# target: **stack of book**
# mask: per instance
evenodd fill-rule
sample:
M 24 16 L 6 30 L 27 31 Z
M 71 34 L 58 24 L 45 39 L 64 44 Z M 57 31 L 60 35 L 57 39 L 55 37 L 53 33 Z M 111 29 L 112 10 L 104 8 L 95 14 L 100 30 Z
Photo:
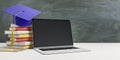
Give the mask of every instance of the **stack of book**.
M 13 33 L 14 31 L 14 42 L 12 46 L 10 47 L 17 49 L 27 49 L 32 48 L 32 27 L 30 26 L 18 26 L 13 24 L 12 23 L 9 29 L 10 30 L 5 30 L 5 34 L 7 34 L 10 39 L 10 40 L 6 42 L 7 46 L 10 46 L 11 42 L 12 38 L 13 40 L 12 33 L 12 26 L 14 30 Z

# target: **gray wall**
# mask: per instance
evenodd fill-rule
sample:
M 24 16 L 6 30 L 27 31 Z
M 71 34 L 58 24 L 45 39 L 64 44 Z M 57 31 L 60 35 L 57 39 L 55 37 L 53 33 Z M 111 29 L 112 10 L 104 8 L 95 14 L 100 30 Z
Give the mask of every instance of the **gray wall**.
M 25 5 L 36 9 L 42 11 L 41 15 L 39 15 L 35 18 L 55 18 L 66 19 L 70 19 L 71 21 L 72 26 L 72 30 L 74 42 L 120 42 L 120 0 L 0 0 L 0 41 L 4 41 L 9 40 L 7 37 L 7 35 L 4 35 L 4 30 L 7 30 L 9 28 L 11 21 L 11 17 L 10 15 L 3 12 L 2 10 L 10 6 L 20 3 Z

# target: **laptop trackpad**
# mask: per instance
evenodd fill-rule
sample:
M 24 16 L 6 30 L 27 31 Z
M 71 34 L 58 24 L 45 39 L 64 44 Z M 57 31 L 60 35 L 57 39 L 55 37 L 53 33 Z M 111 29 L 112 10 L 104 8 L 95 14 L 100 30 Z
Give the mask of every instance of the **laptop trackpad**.
M 41 49 L 39 50 L 45 51 L 56 50 L 60 50 L 71 49 L 79 49 L 76 47 L 66 47 L 62 48 L 53 48 Z

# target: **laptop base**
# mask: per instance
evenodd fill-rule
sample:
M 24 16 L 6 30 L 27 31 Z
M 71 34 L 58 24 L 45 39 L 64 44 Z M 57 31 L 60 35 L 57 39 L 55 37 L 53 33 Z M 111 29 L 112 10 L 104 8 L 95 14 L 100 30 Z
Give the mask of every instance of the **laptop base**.
M 34 50 L 44 55 L 57 54 L 69 53 L 78 52 L 86 52 L 91 51 L 86 49 L 81 48 L 73 49 L 67 49 L 55 50 L 47 50 L 43 51 L 43 50 L 38 48 L 34 48 Z

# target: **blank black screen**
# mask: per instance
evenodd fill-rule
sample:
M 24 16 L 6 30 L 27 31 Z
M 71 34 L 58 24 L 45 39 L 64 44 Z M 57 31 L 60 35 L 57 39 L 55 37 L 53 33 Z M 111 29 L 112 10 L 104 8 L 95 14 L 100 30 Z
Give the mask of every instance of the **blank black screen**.
M 70 21 L 69 20 L 65 20 L 53 19 L 33 19 L 32 23 L 33 33 L 34 47 L 38 47 L 53 46 L 58 46 L 69 45 L 73 45 L 72 37 L 71 28 Z

